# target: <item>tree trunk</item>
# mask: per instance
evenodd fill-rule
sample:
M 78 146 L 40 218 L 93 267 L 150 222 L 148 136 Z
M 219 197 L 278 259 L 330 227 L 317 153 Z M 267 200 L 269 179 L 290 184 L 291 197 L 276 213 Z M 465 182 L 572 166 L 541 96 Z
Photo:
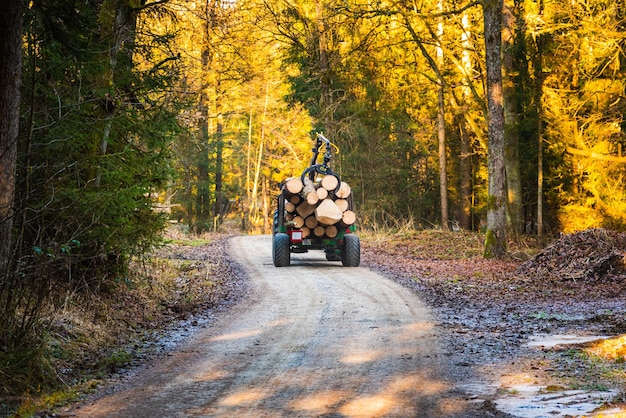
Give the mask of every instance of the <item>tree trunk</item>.
M 449 220 L 448 205 L 447 178 L 446 151 L 445 116 L 444 93 L 444 86 L 440 85 L 438 88 L 438 128 L 439 160 L 440 190 L 441 218 L 442 230 L 447 231 L 449 230 L 448 218 Z
M 243 206 L 242 221 L 242 230 L 249 232 L 250 222 L 252 217 L 251 210 L 251 195 L 250 182 L 251 164 L 252 142 L 253 107 L 251 104 L 248 121 L 248 136 L 246 162 L 246 174 L 245 183 L 246 199 Z
M 259 206 L 258 195 L 258 190 L 261 179 L 261 169 L 264 151 L 265 133 L 265 127 L 269 97 L 269 85 L 266 83 L 265 99 L 263 112 L 261 122 L 261 128 L 257 158 L 252 189 L 250 206 L 253 219 L 257 219 Z
M 223 195 L 223 150 L 224 146 L 223 135 L 223 119 L 221 103 L 223 97 L 218 75 L 215 88 L 216 98 L 215 106 L 216 114 L 216 130 L 215 139 L 216 151 L 215 174 L 215 198 L 213 215 L 214 217 L 214 224 L 217 226 L 221 225 L 224 208 Z
M 23 10 L 21 1 L 17 0 L 3 1 L 2 13 L 0 13 L 0 279 L 6 274 L 11 257 L 13 220 L 13 207 L 15 192 L 17 149 L 17 143 L 19 131 L 20 89 L 22 55 L 21 51 L 22 19 Z
M 444 79 L 440 77 L 438 89 L 438 142 L 439 164 L 440 190 L 441 220 L 442 230 L 449 231 L 449 224 L 447 178 L 446 149 L 445 114 Z M 444 66 L 444 58 L 443 49 L 441 46 L 444 32 L 443 15 L 439 19 L 437 33 L 437 65 L 441 70 Z M 439 13 L 443 13 L 443 0 L 438 0 L 437 5 Z
M 196 193 L 195 218 L 195 229 L 197 234 L 204 232 L 209 221 L 210 201 L 209 178 L 209 172 L 208 168 L 209 164 L 208 155 L 208 151 L 206 146 L 206 142 L 202 142 L 203 146 L 201 146 L 196 167 L 198 177 L 196 181 L 197 190 Z M 189 213 L 191 217 L 195 214 Z
M 502 0 L 487 0 L 483 2 L 485 47 L 486 55 L 486 71 L 488 114 L 488 173 L 489 177 L 487 226 L 484 257 L 502 258 L 506 252 L 506 216 L 504 146 L 504 120 L 502 87 L 501 50 Z
M 538 166 L 537 189 L 537 236 L 540 240 L 543 235 L 543 154 L 543 136 L 542 109 L 541 102 L 543 83 L 543 78 L 541 66 L 541 55 L 540 51 L 538 59 L 539 65 L 537 71 L 537 92 L 536 92 L 538 112 L 537 124 L 538 146 L 538 160 L 537 162 Z
M 540 240 L 543 235 L 543 231 L 544 227 L 543 222 L 543 120 L 542 122 L 543 114 L 542 106 L 543 86 L 543 39 L 540 34 L 535 40 L 536 48 L 534 58 L 535 80 L 536 84 L 535 93 L 535 101 L 537 108 L 537 125 L 538 147 L 538 158 L 537 163 L 538 167 L 537 186 L 537 236 Z M 539 0 L 539 15 L 543 15 L 543 1 Z
M 440 186 L 440 197 L 441 211 L 442 229 L 449 230 L 448 219 L 449 219 L 448 208 L 447 174 L 446 159 L 445 113 L 444 93 L 446 86 L 446 82 L 442 73 L 444 62 L 442 43 L 443 29 L 443 18 L 440 18 L 438 25 L 437 34 L 429 28 L 431 35 L 435 38 L 437 43 L 436 50 L 436 58 L 433 58 L 429 53 L 417 32 L 411 24 L 408 14 L 402 13 L 405 25 L 422 54 L 437 77 L 438 89 L 438 143 Z M 443 12 L 443 2 L 438 0 L 438 10 Z
M 517 234 L 523 231 L 523 215 L 522 190 L 519 155 L 519 126 L 518 117 L 519 109 L 513 75 L 517 70 L 514 65 L 515 59 L 516 35 L 518 27 L 517 20 L 517 12 L 512 1 L 508 0 L 505 9 L 504 18 L 505 18 L 503 43 L 504 71 L 503 89 L 504 103 L 505 137 L 505 157 L 508 211 L 510 230 Z
M 208 224 L 210 200 L 209 179 L 209 158 L 208 154 L 209 122 L 209 100 L 206 90 L 206 86 L 202 86 L 198 106 L 199 117 L 198 120 L 198 145 L 199 153 L 196 165 L 197 172 L 196 197 L 195 211 L 189 213 L 190 221 L 195 217 L 195 230 L 198 234 L 202 233 Z M 204 37 L 201 54 L 201 64 L 203 72 L 208 71 L 210 66 L 209 33 L 209 21 L 206 20 L 204 30 Z
M 473 230 L 473 225 L 471 216 L 472 200 L 472 172 L 470 138 L 467 129 L 465 129 L 465 122 L 464 117 L 458 117 L 458 121 L 460 140 L 460 159 L 459 163 L 460 177 L 460 192 L 461 206 L 459 223 L 461 228 L 468 230 Z
M 263 219 L 264 223 L 263 229 L 264 233 L 270 233 L 272 229 L 272 217 L 270 214 L 270 195 L 269 191 L 270 187 L 270 181 L 269 177 L 265 177 L 264 180 L 262 193 L 263 205 Z
M 462 115 L 457 116 L 460 141 L 460 160 L 459 164 L 460 176 L 460 184 L 459 188 L 461 204 L 459 219 L 460 227 L 467 230 L 473 230 L 474 226 L 472 219 L 473 196 L 472 189 L 472 180 L 471 139 L 466 118 L 468 118 L 466 111 Z M 469 75 L 473 72 L 471 53 L 472 47 L 470 34 L 472 29 L 469 20 L 468 14 L 464 13 L 462 17 L 462 24 L 463 30 L 461 36 L 462 54 L 463 82 L 462 95 L 464 103 L 471 103 L 472 99 L 472 94 L 470 86 L 471 81 Z

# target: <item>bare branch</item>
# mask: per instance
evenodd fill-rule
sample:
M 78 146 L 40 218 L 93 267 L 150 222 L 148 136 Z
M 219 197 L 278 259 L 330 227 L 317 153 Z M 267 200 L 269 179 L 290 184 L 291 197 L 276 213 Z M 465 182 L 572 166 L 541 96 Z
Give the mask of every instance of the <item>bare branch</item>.
M 626 163 L 626 157 L 615 156 L 611 155 L 597 153 L 592 151 L 582 150 L 571 147 L 566 147 L 566 151 L 571 154 L 604 161 L 620 163 Z

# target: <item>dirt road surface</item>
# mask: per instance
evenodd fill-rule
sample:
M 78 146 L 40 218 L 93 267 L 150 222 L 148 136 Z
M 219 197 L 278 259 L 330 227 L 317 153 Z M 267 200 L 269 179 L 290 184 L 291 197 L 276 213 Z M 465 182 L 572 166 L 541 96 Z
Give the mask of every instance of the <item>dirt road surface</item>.
M 252 294 L 208 327 L 200 331 L 178 349 L 138 372 L 113 392 L 71 412 L 67 416 L 86 417 L 448 417 L 494 416 L 485 410 L 479 411 L 475 402 L 465 400 L 463 394 L 455 389 L 455 371 L 448 365 L 431 315 L 426 305 L 411 291 L 363 267 L 353 268 L 342 267 L 340 263 L 326 261 L 321 251 L 292 255 L 291 267 L 275 268 L 271 259 L 271 236 L 247 236 L 232 238 L 231 253 L 242 264 L 252 283 Z

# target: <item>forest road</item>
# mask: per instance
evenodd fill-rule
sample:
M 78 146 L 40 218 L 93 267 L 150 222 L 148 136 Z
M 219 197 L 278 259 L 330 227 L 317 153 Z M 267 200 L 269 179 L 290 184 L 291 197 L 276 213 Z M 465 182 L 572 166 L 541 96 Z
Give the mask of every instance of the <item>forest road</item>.
M 411 291 L 363 267 L 349 268 L 326 260 L 322 251 L 292 255 L 292 266 L 277 268 L 272 265 L 270 236 L 243 236 L 231 238 L 230 253 L 244 266 L 253 287 L 251 295 L 206 328 L 201 330 L 175 351 L 137 373 L 126 383 L 113 392 L 73 411 L 67 416 L 88 417 L 432 417 L 490 416 L 476 411 L 474 405 L 454 388 L 454 372 L 448 364 L 428 307 Z

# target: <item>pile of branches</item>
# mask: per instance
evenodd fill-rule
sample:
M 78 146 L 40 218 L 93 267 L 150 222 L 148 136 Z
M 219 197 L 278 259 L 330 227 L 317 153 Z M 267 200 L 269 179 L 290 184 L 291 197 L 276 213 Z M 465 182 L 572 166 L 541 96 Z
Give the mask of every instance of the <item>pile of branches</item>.
M 562 236 L 562 237 L 548 246 L 535 256 L 518 267 L 516 273 L 522 276 L 536 278 L 543 278 L 553 280 L 584 280 L 613 278 L 626 276 L 626 234 L 599 228 Z

